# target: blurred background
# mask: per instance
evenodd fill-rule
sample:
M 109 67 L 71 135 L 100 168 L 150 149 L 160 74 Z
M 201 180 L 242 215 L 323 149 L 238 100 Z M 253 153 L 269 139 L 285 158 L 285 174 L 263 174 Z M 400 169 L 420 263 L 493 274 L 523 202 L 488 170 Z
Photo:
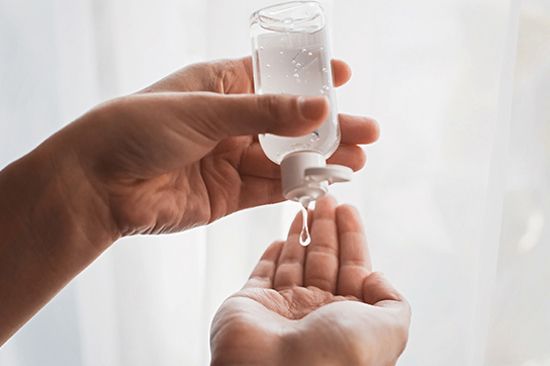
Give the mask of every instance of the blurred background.
M 413 310 L 409 344 L 398 366 L 550 366 L 550 2 L 546 0 L 393 0 L 322 0 L 330 18 L 333 56 L 346 60 L 353 67 L 352 81 L 337 92 L 340 111 L 374 117 L 382 124 L 381 141 L 366 148 L 368 164 L 351 182 L 330 188 L 340 202 L 356 204 L 363 216 L 375 269 L 383 271 L 408 298 Z M 209 226 L 170 236 L 128 238 L 118 242 L 79 276 L 0 349 L 0 366 L 77 365 L 89 366 L 204 365 L 209 361 L 208 333 L 212 316 L 223 299 L 241 287 L 264 249 L 275 239 L 283 238 L 299 205 L 285 203 L 238 213 Z M 30 151 L 51 134 L 102 101 L 133 92 L 192 62 L 250 55 L 249 16 L 254 10 L 277 1 L 259 0 L 0 0 L 0 169 Z

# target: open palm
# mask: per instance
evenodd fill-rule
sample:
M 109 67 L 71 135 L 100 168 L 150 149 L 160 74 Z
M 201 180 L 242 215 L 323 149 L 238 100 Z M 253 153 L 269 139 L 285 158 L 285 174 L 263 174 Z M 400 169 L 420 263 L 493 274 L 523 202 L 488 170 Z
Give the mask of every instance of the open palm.
M 285 365 L 394 365 L 404 348 L 408 337 L 410 310 L 408 303 L 383 276 L 376 272 L 371 272 L 370 258 L 359 215 L 353 207 L 345 205 L 339 207 L 331 196 L 318 201 L 310 223 L 312 239 L 310 246 L 304 249 L 298 242 L 301 225 L 300 215 L 294 220 L 286 242 L 276 242 L 268 248 L 243 289 L 225 301 L 214 318 L 211 337 L 213 364 Z

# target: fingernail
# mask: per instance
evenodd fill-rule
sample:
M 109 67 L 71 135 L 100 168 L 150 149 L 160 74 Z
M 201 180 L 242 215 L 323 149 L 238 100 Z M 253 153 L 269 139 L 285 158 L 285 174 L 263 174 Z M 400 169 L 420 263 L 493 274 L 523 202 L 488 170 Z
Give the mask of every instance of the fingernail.
M 321 118 L 325 112 L 325 105 L 328 104 L 327 98 L 323 96 L 316 97 L 308 96 L 302 96 L 298 98 L 298 106 L 300 113 L 303 117 L 307 119 L 314 120 Z

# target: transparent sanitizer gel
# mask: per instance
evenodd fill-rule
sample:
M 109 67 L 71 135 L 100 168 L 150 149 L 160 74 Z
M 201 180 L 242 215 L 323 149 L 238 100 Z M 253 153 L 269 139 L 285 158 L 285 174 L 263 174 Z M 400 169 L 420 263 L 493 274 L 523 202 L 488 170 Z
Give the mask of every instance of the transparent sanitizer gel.
M 336 150 L 340 141 L 340 135 L 329 54 L 327 47 L 326 18 L 324 11 L 320 4 L 314 1 L 293 1 L 263 8 L 251 15 L 251 29 L 253 53 L 255 92 L 261 94 L 326 95 L 330 101 L 330 115 L 318 129 L 308 135 L 299 137 L 284 137 L 268 134 L 259 136 L 260 143 L 267 157 L 274 162 L 281 165 L 282 184 L 284 197 L 301 203 L 303 207 L 303 228 L 299 243 L 305 246 L 311 241 L 307 229 L 307 209 L 310 203 L 326 195 L 329 183 L 347 181 L 351 179 L 351 168 L 335 165 L 326 165 L 326 161 Z

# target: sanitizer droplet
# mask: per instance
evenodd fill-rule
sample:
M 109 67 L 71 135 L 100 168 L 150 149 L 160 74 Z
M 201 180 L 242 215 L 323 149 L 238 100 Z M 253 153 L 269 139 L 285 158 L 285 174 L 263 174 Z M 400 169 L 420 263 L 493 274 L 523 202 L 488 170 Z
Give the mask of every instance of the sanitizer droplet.
M 296 65 L 297 68 L 301 67 L 301 65 L 302 64 L 298 63 Z
M 306 49 L 302 49 L 302 52 L 305 53 L 308 51 Z
M 283 55 L 285 53 L 282 51 L 280 51 L 280 54 Z
M 302 229 L 300 234 L 299 241 L 302 246 L 306 246 L 310 244 L 311 240 L 311 238 L 308 227 L 308 213 L 309 199 L 305 199 L 301 201 L 302 206 L 301 211 L 302 209 Z
M 308 56 L 312 56 L 313 54 L 314 53 L 310 52 L 309 51 Z
M 329 87 L 327 86 L 323 86 L 323 90 L 328 91 L 329 89 Z
M 263 50 L 265 48 L 262 46 L 260 46 L 259 50 Z
M 300 77 L 299 74 L 295 74 L 293 75 L 295 78 L 299 78 Z
M 296 64 L 296 60 L 292 60 L 292 64 Z
M 272 66 L 270 64 L 266 64 L 266 68 L 270 68 Z
M 326 72 L 327 74 L 328 70 L 327 68 L 323 68 L 322 70 L 325 74 Z

